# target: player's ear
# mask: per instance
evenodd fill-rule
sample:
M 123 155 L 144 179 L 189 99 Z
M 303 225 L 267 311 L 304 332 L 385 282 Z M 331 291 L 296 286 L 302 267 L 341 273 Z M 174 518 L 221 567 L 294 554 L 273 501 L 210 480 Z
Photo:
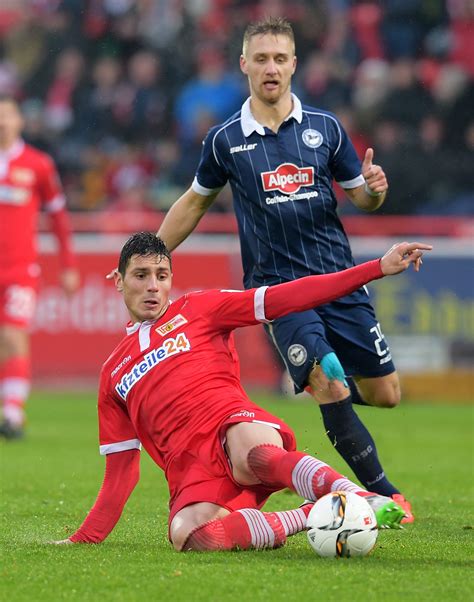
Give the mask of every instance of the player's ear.
M 240 58 L 240 68 L 242 72 L 246 75 L 248 74 L 247 65 L 246 59 L 245 59 L 244 55 L 241 55 Z
M 293 67 L 292 74 L 294 74 L 296 70 L 297 63 L 297 59 L 296 54 L 293 58 Z
M 123 290 L 123 280 L 122 276 L 118 270 L 115 270 L 114 275 L 114 283 L 117 290 L 117 291 L 122 292 Z

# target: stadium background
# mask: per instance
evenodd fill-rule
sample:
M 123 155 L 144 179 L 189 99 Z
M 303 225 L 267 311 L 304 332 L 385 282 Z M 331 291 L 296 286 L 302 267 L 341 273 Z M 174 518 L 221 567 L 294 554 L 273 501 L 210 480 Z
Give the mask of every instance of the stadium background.
M 206 130 L 239 108 L 246 95 L 246 81 L 238 70 L 241 38 L 247 20 L 270 14 L 284 14 L 294 23 L 299 63 L 293 88 L 303 101 L 335 112 L 344 123 L 360 156 L 370 144 L 375 150 L 375 160 L 385 168 L 391 186 L 388 200 L 375 216 L 358 215 L 337 190 L 342 215 L 358 261 L 378 255 L 395 240 L 420 238 L 436 245 L 420 275 L 409 274 L 375 284 L 371 290 L 378 315 L 402 375 L 405 397 L 418 399 L 473 399 L 474 326 L 473 277 L 474 193 L 473 164 L 474 136 L 474 7 L 468 0 L 309 1 L 157 0 L 4 0 L 0 9 L 0 91 L 16 95 L 26 115 L 26 140 L 51 153 L 58 163 L 72 213 L 83 284 L 73 299 L 67 299 L 56 284 L 57 264 L 45 222 L 40 221 L 43 281 L 32 339 L 35 384 L 89 386 L 96 382 L 100 365 L 122 333 L 125 315 L 120 299 L 104 276 L 115 264 L 117 252 L 130 231 L 157 228 L 166 210 L 192 180 Z M 230 194 L 225 190 L 196 232 L 175 254 L 176 293 L 203 287 L 241 287 L 241 268 Z M 243 379 L 247 385 L 272 389 L 281 388 L 281 366 L 260 328 L 239 331 Z

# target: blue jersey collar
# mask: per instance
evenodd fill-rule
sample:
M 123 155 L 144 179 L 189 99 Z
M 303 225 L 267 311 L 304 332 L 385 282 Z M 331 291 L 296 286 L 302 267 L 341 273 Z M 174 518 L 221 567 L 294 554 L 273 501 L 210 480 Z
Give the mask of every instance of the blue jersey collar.
M 241 125 L 244 136 L 247 137 L 251 135 L 254 131 L 261 135 L 265 135 L 265 130 L 264 126 L 257 122 L 251 112 L 250 105 L 250 96 L 242 106 L 241 113 Z M 296 95 L 292 93 L 293 107 L 292 111 L 285 120 L 285 122 L 293 118 L 300 124 L 302 120 L 302 106 L 300 101 Z

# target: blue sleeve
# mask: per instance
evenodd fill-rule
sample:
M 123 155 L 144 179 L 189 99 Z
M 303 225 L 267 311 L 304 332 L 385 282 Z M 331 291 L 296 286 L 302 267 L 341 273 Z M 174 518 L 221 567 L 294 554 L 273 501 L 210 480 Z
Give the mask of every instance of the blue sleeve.
M 203 148 L 201 154 L 200 162 L 197 169 L 196 175 L 196 179 L 199 185 L 210 190 L 221 188 L 227 183 L 228 175 L 226 168 L 217 148 L 218 144 L 218 133 L 220 125 L 211 129 L 208 133 L 203 143 Z
M 361 163 L 357 155 L 353 145 L 347 134 L 339 122 L 336 119 L 335 128 L 334 146 L 329 166 L 334 179 L 339 183 L 348 183 L 355 179 L 361 175 Z

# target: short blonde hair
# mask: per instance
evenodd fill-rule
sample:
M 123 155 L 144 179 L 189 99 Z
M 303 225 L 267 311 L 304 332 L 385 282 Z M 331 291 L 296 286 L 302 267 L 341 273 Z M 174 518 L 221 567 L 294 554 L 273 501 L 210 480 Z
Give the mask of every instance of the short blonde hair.
M 295 43 L 293 30 L 290 22 L 283 17 L 268 17 L 260 21 L 251 23 L 247 27 L 244 33 L 243 39 L 242 54 L 245 55 L 248 44 L 251 38 L 257 35 L 263 35 L 267 34 L 278 35 L 285 35 L 290 39 L 293 45 L 293 50 L 295 47 Z

